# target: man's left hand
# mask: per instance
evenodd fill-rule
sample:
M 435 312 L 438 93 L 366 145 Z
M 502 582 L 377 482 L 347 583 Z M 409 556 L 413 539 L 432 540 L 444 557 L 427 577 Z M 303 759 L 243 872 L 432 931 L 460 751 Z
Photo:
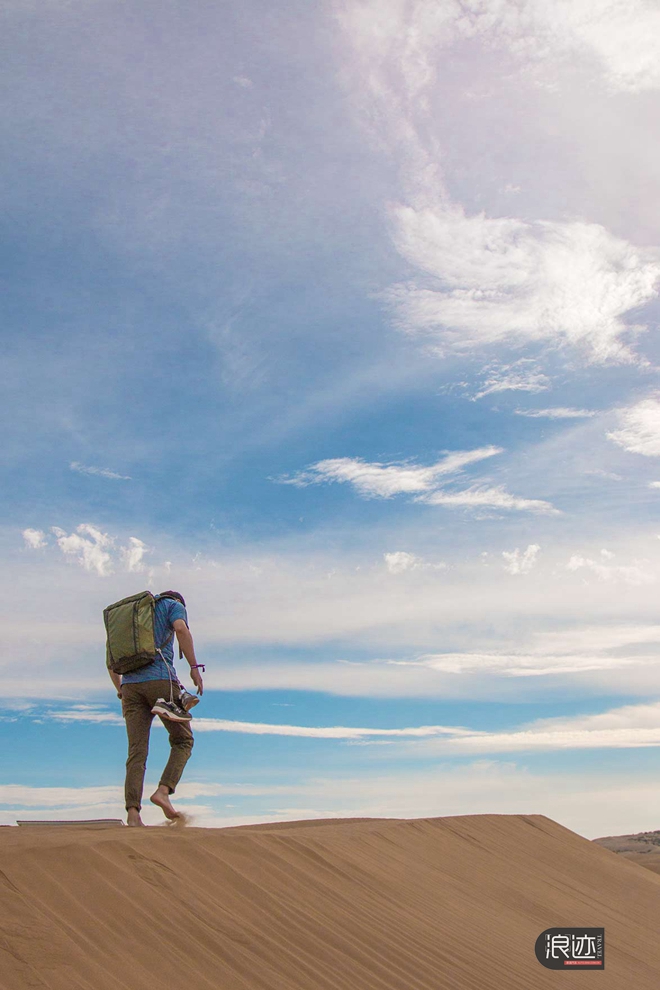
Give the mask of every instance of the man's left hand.
M 197 693 L 201 696 L 203 693 L 203 683 L 201 675 L 198 669 L 194 668 L 196 669 L 191 669 L 190 674 L 192 680 L 197 689 Z

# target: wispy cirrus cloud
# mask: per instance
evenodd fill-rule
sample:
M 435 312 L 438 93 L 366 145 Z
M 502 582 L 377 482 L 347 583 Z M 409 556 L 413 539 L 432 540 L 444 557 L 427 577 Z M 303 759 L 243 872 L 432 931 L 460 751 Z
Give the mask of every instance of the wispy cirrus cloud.
M 504 452 L 502 448 L 491 445 L 470 451 L 457 451 L 449 453 L 439 461 L 429 466 L 418 466 L 410 462 L 397 462 L 385 464 L 377 462 L 366 462 L 359 458 L 337 458 L 320 461 L 306 469 L 291 476 L 276 479 L 281 483 L 303 487 L 308 485 L 335 482 L 351 484 L 361 496 L 369 498 L 389 498 L 397 494 L 430 491 L 441 477 L 459 474 L 464 467 Z
M 470 509 L 483 509 L 528 511 L 542 514 L 557 515 L 561 512 L 548 501 L 537 499 L 530 499 L 510 494 L 503 486 L 476 485 L 466 490 L 457 492 L 444 490 L 436 491 L 424 496 L 418 496 L 415 500 L 430 505 L 443 505 L 449 507 L 462 507 Z
M 360 739 L 374 736 L 387 737 L 404 737 L 421 738 L 435 736 L 451 736 L 469 734 L 471 730 L 455 726 L 429 725 L 400 728 L 355 727 L 345 726 L 308 726 L 243 722 L 219 719 L 198 719 L 194 722 L 198 731 L 207 732 L 219 731 L 236 732 L 261 735 L 277 735 L 295 737 L 338 739 Z
M 292 476 L 275 479 L 281 483 L 304 487 L 308 485 L 337 482 L 350 484 L 362 498 L 390 498 L 398 494 L 414 495 L 414 501 L 432 505 L 473 509 L 496 509 L 528 511 L 555 514 L 559 511 L 548 502 L 536 499 L 528 499 L 510 494 L 504 487 L 476 484 L 463 491 L 448 490 L 439 487 L 444 477 L 459 477 L 464 467 L 503 452 L 503 448 L 490 446 L 470 451 L 459 451 L 448 454 L 440 461 L 429 466 L 416 466 L 412 462 L 370 463 L 357 458 L 340 458 L 323 460 Z
M 660 701 L 648 704 L 628 705 L 595 715 L 540 719 L 506 732 L 488 732 L 459 725 L 425 725 L 396 728 L 349 726 L 317 726 L 255 722 L 210 718 L 197 718 L 194 723 L 198 732 L 219 732 L 336 740 L 368 740 L 376 738 L 409 741 L 408 745 L 426 741 L 449 751 L 472 752 L 489 752 L 542 749 L 621 748 L 660 746 L 660 728 L 658 723 Z M 525 658 L 480 656 L 471 658 L 483 669 L 490 662 L 506 670 L 505 664 Z M 451 657 L 422 659 L 427 665 L 444 663 L 446 671 L 451 669 Z M 61 788 L 53 788 L 52 803 L 61 804 L 63 796 Z M 195 796 L 200 793 L 194 784 L 190 787 Z M 530 667 L 526 673 L 533 674 L 538 672 Z M 5 789 L 0 788 L 0 803 Z M 579 670 L 592 669 L 585 664 Z
M 538 410 L 528 409 L 518 409 L 514 410 L 515 414 L 531 418 L 542 418 L 562 420 L 567 419 L 590 418 L 598 414 L 593 410 L 571 408 L 569 407 L 553 407 Z
M 541 719 L 510 732 L 482 733 L 446 741 L 449 748 L 459 748 L 464 752 L 511 752 L 515 751 L 626 748 L 643 748 L 660 746 L 660 702 L 649 704 L 624 706 L 600 714 L 563 718 Z
M 90 724 L 124 725 L 124 720 L 122 716 L 112 712 L 94 709 L 86 710 L 75 707 L 69 710 L 50 711 L 42 717 L 59 722 L 79 723 Z
M 103 468 L 92 466 L 86 466 L 76 461 L 70 462 L 70 470 L 84 475 L 100 477 L 110 480 L 132 480 L 130 476 L 121 475 L 107 468 Z
M 351 739 L 371 736 L 422 737 L 437 735 L 460 735 L 471 731 L 462 727 L 435 725 L 416 726 L 405 728 L 381 728 L 375 727 L 298 725 L 196 717 L 194 726 L 198 732 L 212 732 L 219 731 L 261 735 L 275 735 L 310 738 Z M 70 722 L 121 725 L 125 724 L 123 718 L 112 713 L 98 710 L 82 711 L 76 707 L 69 710 L 51 711 L 42 716 L 50 720 Z
M 488 370 L 478 391 L 472 398 L 476 401 L 490 394 L 507 391 L 522 391 L 532 393 L 537 393 L 547 390 L 550 386 L 550 378 L 539 370 L 535 363 L 529 359 L 521 359 L 513 364 L 498 365 Z
M 629 667 L 636 664 L 648 665 L 653 662 L 652 657 L 623 657 L 585 651 L 584 653 L 506 652 L 477 652 L 426 654 L 411 660 L 384 660 L 379 662 L 387 665 L 403 667 L 419 667 L 445 674 L 460 675 L 476 674 L 480 676 L 519 678 L 558 676 L 588 672 L 612 670 Z
M 643 644 L 660 644 L 660 625 L 636 625 L 632 624 L 616 625 L 606 624 L 602 625 L 592 625 L 564 630 L 550 630 L 539 633 L 535 638 L 538 652 L 545 653 L 599 652 L 634 647 Z
M 660 397 L 653 395 L 617 412 L 621 428 L 607 433 L 608 438 L 629 452 L 636 453 L 649 457 L 655 457 L 660 456 Z
M 32 787 L 28 785 L 12 784 L 0 784 L 0 805 L 7 806 L 39 807 L 43 808 L 103 805 L 117 800 L 122 795 L 120 790 L 117 786 L 77 787 Z

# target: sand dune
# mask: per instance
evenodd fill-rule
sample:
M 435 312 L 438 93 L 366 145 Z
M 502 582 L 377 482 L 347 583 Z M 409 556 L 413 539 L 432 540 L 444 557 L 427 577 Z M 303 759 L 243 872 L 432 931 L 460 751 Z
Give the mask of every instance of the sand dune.
M 586 981 L 602 990 L 656 990 L 660 985 L 660 878 L 542 816 L 480 816 L 419 819 L 331 819 L 215 829 L 170 829 L 164 828 L 89 830 L 50 827 L 0 830 L 0 986 L 5 990 L 143 990 L 180 985 L 188 990 L 506 990 L 530 990 Z M 552 926 L 605 927 L 605 969 L 597 975 L 568 977 L 543 968 L 533 955 L 536 936 Z

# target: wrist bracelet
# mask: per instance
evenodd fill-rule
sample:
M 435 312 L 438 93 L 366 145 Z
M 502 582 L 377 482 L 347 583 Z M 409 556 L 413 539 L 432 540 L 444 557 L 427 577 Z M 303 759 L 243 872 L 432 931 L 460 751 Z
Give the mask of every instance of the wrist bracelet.
M 202 669 L 205 673 L 205 665 L 203 664 L 192 664 L 194 665 L 190 665 L 190 669 Z

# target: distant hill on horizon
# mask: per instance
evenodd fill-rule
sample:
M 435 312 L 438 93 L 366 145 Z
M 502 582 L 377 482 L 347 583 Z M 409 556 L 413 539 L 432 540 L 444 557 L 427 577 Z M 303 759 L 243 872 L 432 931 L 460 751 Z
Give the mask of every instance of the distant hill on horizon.
M 592 840 L 603 847 L 623 856 L 627 859 L 656 873 L 660 874 L 660 830 L 642 832 L 629 835 L 609 836 L 599 838 Z

